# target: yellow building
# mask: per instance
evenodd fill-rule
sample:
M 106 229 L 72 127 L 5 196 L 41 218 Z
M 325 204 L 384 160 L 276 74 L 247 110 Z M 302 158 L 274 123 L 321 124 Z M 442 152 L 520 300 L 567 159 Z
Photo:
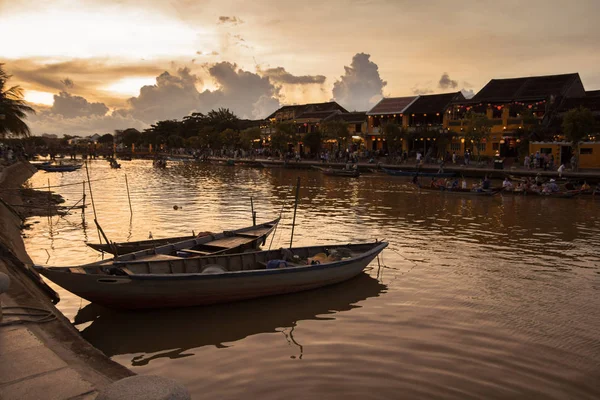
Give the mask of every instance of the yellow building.
M 581 97 L 585 95 L 585 91 L 578 73 L 560 75 L 516 78 L 506 79 L 493 79 L 471 99 L 467 100 L 454 102 L 446 111 L 447 119 L 447 127 L 453 134 L 451 148 L 459 154 L 463 154 L 467 149 L 473 154 L 492 156 L 498 154 L 503 157 L 512 157 L 517 155 L 517 148 L 521 139 L 520 133 L 531 128 L 533 124 L 539 125 L 542 131 L 548 129 L 565 99 Z M 464 138 L 468 123 L 466 116 L 469 112 L 477 113 L 486 115 L 491 124 L 490 133 L 482 142 L 478 148 L 474 148 L 475 144 Z M 530 113 L 533 118 L 526 118 Z
M 425 154 L 428 149 L 436 148 L 435 138 L 447 134 L 447 117 L 445 112 L 454 102 L 461 101 L 465 99 L 461 92 L 454 92 L 450 93 L 389 98 L 385 98 L 367 112 L 368 120 L 368 128 L 366 137 L 367 147 L 371 150 L 378 150 L 387 148 L 383 130 L 388 123 L 398 124 L 406 133 L 402 145 L 402 149 L 408 151 L 419 151 Z M 448 149 L 435 149 L 444 151 Z

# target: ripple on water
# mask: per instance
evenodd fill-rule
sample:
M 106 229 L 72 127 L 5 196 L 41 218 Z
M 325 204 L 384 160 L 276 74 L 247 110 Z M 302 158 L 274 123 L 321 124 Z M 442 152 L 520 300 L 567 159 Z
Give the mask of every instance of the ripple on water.
M 166 375 L 184 383 L 196 398 L 336 398 L 599 398 L 600 308 L 597 249 L 600 245 L 600 220 L 595 203 L 580 199 L 575 202 L 530 198 L 466 198 L 417 194 L 407 187 L 408 180 L 375 175 L 352 181 L 323 176 L 319 171 L 256 169 L 173 163 L 166 170 L 152 169 L 150 161 L 123 162 L 121 170 L 111 170 L 103 160 L 90 163 L 91 179 L 108 179 L 91 183 L 99 221 L 110 240 L 132 240 L 179 235 L 200 230 L 218 231 L 250 225 L 250 196 L 261 221 L 285 212 L 273 239 L 273 247 L 289 245 L 295 182 L 301 176 L 301 195 L 293 241 L 299 245 L 386 239 L 391 244 L 365 275 L 345 283 L 314 291 L 226 305 L 175 310 L 122 313 L 96 307 L 59 288 L 62 300 L 58 307 L 79 327 L 83 336 L 110 357 L 139 373 Z M 63 218 L 34 218 L 25 235 L 26 248 L 35 262 L 64 265 L 95 261 L 102 257 L 83 244 L 98 239 L 89 209 L 84 223 L 79 212 Z M 85 170 L 66 174 L 37 173 L 31 180 L 33 187 L 83 182 Z M 82 196 L 77 186 L 57 188 L 72 204 Z M 133 211 L 131 219 L 123 174 L 127 173 Z

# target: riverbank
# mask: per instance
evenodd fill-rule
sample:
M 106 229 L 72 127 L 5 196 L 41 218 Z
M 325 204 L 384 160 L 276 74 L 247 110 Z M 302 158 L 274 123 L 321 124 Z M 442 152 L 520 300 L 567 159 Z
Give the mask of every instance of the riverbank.
M 16 399 L 93 399 L 101 391 L 113 382 L 134 375 L 130 370 L 112 361 L 82 338 L 80 334 L 52 303 L 55 293 L 27 266 L 33 264 L 26 251 L 21 235 L 25 210 L 52 208 L 39 205 L 40 195 L 30 192 L 30 197 L 24 199 L 19 188 L 37 170 L 27 163 L 19 162 L 3 169 L 0 173 L 0 247 L 0 271 L 10 277 L 10 286 L 7 292 L 0 295 L 3 314 L 0 324 L 0 396 L 3 400 Z M 47 202 L 48 195 L 44 193 L 41 197 Z M 38 322 L 24 322 L 33 320 Z
M 485 176 L 498 179 L 503 179 L 507 176 L 526 177 L 534 177 L 538 174 L 547 178 L 559 178 L 559 173 L 556 171 L 536 169 L 528 169 L 512 166 L 505 169 L 498 169 L 488 166 L 447 164 L 443 168 L 444 172 L 454 172 L 456 176 L 463 176 L 469 178 L 481 178 Z M 345 162 L 333 162 L 323 163 L 317 160 L 286 161 L 282 160 L 256 159 L 235 159 L 232 164 L 253 167 L 271 167 L 275 168 L 282 167 L 293 169 L 310 169 L 314 167 L 324 167 L 341 168 L 345 167 Z M 372 163 L 364 162 L 358 162 L 358 169 L 363 173 L 383 172 L 381 168 L 414 172 L 437 172 L 440 168 L 438 164 L 423 164 L 417 167 L 416 162 L 409 162 L 402 164 Z M 563 178 L 585 181 L 592 184 L 600 183 L 600 170 L 587 170 L 583 171 L 566 171 L 562 173 Z M 231 165 L 231 158 L 209 157 L 206 161 Z

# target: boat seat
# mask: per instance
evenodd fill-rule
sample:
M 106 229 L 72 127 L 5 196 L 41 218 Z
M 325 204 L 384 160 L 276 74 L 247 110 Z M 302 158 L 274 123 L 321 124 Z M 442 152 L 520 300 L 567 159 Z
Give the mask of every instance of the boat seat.
M 184 252 L 196 255 L 209 255 L 213 253 L 213 252 L 202 251 L 190 249 L 182 249 L 181 252 Z

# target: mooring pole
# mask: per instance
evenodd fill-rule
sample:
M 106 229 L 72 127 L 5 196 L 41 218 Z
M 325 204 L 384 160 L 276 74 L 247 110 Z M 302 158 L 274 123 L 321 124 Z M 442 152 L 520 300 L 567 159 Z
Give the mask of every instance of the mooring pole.
M 250 197 L 251 203 L 251 208 L 252 216 L 253 226 L 256 226 L 256 213 L 254 211 L 253 203 L 253 199 L 254 198 Z
M 128 188 L 128 183 L 127 174 L 125 174 L 125 178 L 127 190 L 128 198 L 129 201 L 130 213 L 132 219 L 133 213 L 131 203 L 129 187 Z
M 294 209 L 294 213 L 293 218 L 291 235 L 290 244 L 290 248 L 292 248 L 294 231 L 296 216 L 297 207 L 299 198 L 300 178 L 299 176 L 297 179 L 296 191 Z
M 97 222 L 97 217 L 93 195 L 89 174 L 88 165 L 87 161 L 86 160 L 85 165 L 86 172 L 88 184 L 93 209 L 94 217 L 94 222 L 96 223 L 97 227 L 98 228 L 99 228 L 99 224 Z M 102 243 L 102 237 L 101 239 L 100 229 L 97 229 L 98 232 L 99 242 Z M 107 245 L 111 243 L 107 241 Z

